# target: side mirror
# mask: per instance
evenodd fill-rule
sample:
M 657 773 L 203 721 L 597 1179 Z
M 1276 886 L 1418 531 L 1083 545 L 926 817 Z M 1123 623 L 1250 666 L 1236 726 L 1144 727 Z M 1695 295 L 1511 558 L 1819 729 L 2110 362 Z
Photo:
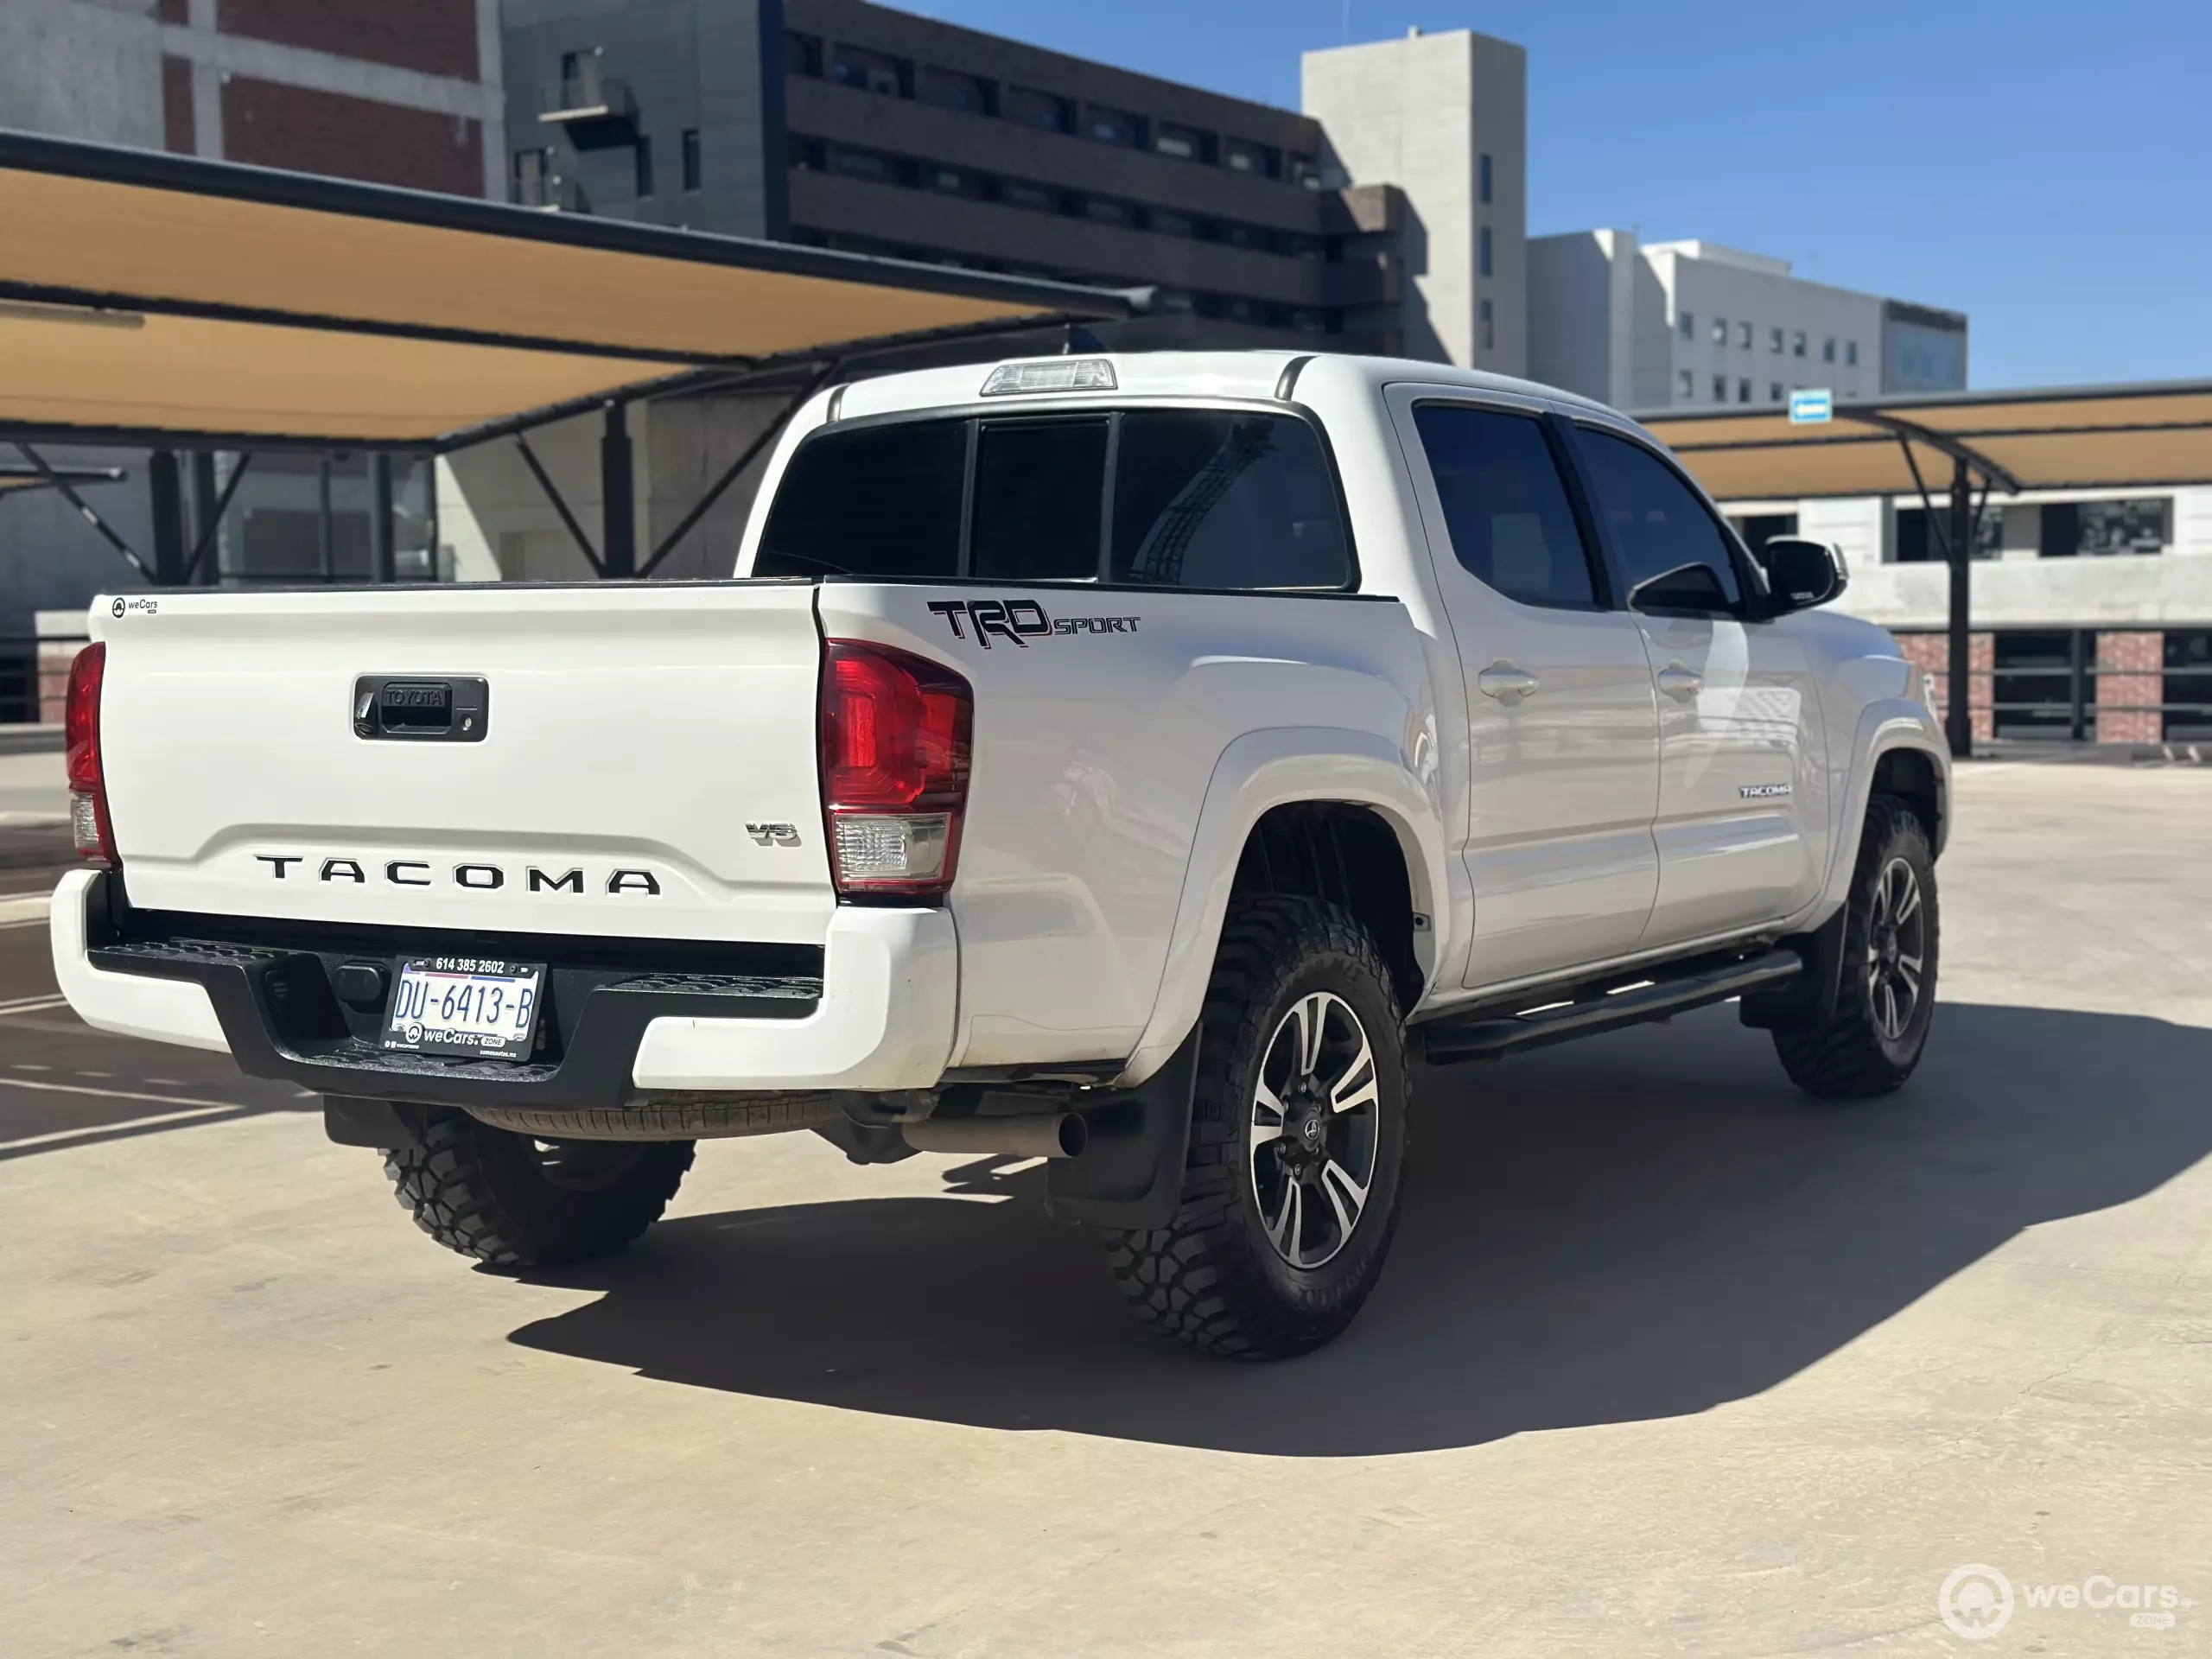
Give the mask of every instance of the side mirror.
M 1717 574 L 1703 562 L 1692 562 L 1649 577 L 1631 589 L 1628 599 L 1632 610 L 1651 613 L 1687 613 L 1706 614 L 1732 613 L 1736 608 Z
M 1848 572 L 1840 550 L 1810 540 L 1794 537 L 1777 537 L 1768 540 L 1759 555 L 1768 577 L 1770 610 L 1777 614 L 1824 605 L 1841 594 L 1848 585 Z

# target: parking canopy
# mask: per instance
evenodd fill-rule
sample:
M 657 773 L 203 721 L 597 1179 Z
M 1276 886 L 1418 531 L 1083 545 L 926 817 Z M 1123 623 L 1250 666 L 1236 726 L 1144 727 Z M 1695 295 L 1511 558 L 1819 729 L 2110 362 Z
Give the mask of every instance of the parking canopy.
M 0 131 L 0 428 L 19 434 L 239 444 L 276 439 L 359 446 L 445 447 L 474 429 L 578 407 L 713 371 L 739 372 L 836 358 L 863 349 L 1130 315 L 1132 295 L 613 220 Z
M 1669 446 L 1717 499 L 1740 500 L 1905 493 L 1948 486 L 1961 466 L 1976 486 L 2008 493 L 2045 488 L 2088 488 L 2212 481 L 2212 382 L 2107 385 L 1997 392 L 1945 393 L 1836 403 L 1829 420 L 1794 425 L 1786 411 L 1666 410 L 1638 418 Z

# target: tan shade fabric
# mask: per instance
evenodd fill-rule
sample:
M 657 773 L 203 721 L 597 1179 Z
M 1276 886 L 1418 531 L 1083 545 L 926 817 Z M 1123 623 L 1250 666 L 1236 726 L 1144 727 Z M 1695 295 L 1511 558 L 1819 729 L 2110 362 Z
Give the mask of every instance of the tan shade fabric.
M 0 423 L 346 440 L 432 442 L 448 434 L 515 413 L 615 390 L 671 372 L 666 364 L 158 315 L 148 315 L 138 328 L 116 328 L 0 314 Z
M 0 422 L 30 426 L 399 442 L 419 441 L 696 368 L 744 365 L 873 342 L 1072 316 L 1127 315 L 1128 297 L 1099 290 L 530 210 L 0 133 Z
M 1897 398 L 1839 404 L 1830 423 L 1792 425 L 1783 411 L 1658 412 L 1642 418 L 1717 499 L 1743 500 L 1917 492 L 1907 446 L 1929 490 L 1948 489 L 1957 453 L 1964 452 L 1977 489 L 1993 477 L 2001 495 L 2008 477 L 2024 490 L 2212 482 L 2212 385 L 2155 384 Z

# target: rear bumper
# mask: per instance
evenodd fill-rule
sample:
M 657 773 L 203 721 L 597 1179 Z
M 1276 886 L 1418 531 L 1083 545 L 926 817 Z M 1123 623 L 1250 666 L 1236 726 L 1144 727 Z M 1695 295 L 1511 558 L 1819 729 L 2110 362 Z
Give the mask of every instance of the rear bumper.
M 658 1092 L 817 1090 L 886 1090 L 933 1086 L 942 1075 L 953 1042 L 957 976 L 957 938 L 944 910 L 840 908 L 830 923 L 819 975 L 601 972 L 576 981 L 555 1055 L 543 1062 L 448 1061 L 381 1052 L 332 998 L 325 969 L 329 953 L 264 942 L 220 942 L 117 926 L 104 873 L 79 870 L 64 878 L 53 901 L 51 934 L 57 979 L 72 1007 L 91 1025 L 121 1034 L 232 1052 L 248 1074 L 287 1079 L 317 1092 L 447 1105 L 606 1110 Z

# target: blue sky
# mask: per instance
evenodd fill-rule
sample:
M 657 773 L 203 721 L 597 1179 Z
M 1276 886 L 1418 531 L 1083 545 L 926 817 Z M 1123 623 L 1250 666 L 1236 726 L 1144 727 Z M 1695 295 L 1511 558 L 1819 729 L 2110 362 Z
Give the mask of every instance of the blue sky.
M 2090 7 L 2040 0 L 1861 0 L 1848 5 L 1541 0 L 1351 0 L 1351 40 L 1471 27 L 1529 48 L 1531 233 L 1610 225 L 1636 227 L 1648 238 L 1698 236 L 1793 260 L 1799 275 L 1969 312 L 1973 381 L 1974 387 L 2212 377 L 2212 105 L 2204 71 L 2212 56 L 2212 4 L 2206 0 L 2112 0 Z M 1299 53 L 1346 39 L 1344 0 L 897 0 L 903 9 L 1264 102 L 1296 106 Z

